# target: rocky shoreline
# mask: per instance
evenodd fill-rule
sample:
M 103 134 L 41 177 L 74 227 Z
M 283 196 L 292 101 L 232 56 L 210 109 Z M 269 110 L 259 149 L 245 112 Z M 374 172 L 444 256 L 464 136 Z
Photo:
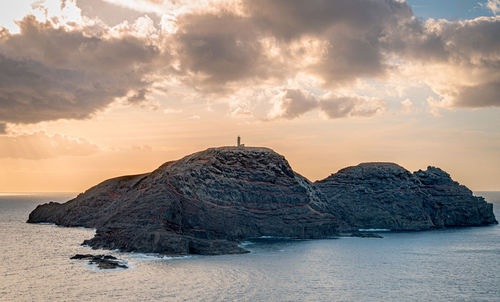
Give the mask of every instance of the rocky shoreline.
M 432 167 L 412 173 L 394 163 L 366 163 L 343 169 L 325 179 L 313 183 L 293 171 L 284 157 L 267 148 L 241 147 L 219 147 L 195 153 L 176 161 L 167 162 L 151 173 L 114 178 L 101 183 L 63 204 L 53 202 L 38 206 L 29 216 L 28 223 L 50 222 L 63 226 L 79 226 L 97 228 L 95 237 L 84 242 L 94 248 L 119 249 L 123 251 L 158 253 L 168 255 L 206 254 L 211 255 L 244 253 L 249 252 L 237 245 L 243 240 L 267 236 L 303 239 L 330 238 L 345 233 L 367 237 L 359 229 L 428 230 L 446 227 L 477 226 L 497 223 L 490 204 L 480 197 L 474 196 L 468 188 L 453 181 L 447 173 L 438 168 Z

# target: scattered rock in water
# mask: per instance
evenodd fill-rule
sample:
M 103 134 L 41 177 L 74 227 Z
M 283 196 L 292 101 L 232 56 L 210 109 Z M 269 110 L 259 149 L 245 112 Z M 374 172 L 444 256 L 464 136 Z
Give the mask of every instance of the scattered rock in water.
M 82 260 L 89 260 L 89 264 L 93 264 L 97 265 L 98 268 L 103 269 L 128 268 L 128 266 L 123 263 L 124 262 L 111 255 L 103 255 L 81 254 L 76 254 L 76 255 L 70 258 L 71 259 Z

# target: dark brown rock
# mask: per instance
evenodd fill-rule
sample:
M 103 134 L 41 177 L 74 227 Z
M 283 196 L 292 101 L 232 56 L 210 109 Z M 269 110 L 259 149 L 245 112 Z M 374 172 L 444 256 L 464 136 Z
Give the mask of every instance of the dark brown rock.
M 421 183 L 420 189 L 426 194 L 425 208 L 435 227 L 478 226 L 497 223 L 493 211 L 493 205 L 485 201 L 483 197 L 475 197 L 470 189 L 452 180 L 449 174 L 438 168 L 429 166 L 425 171 L 420 170 L 414 173 Z
M 88 260 L 90 264 L 95 264 L 98 268 L 103 269 L 127 268 L 129 267 L 115 257 L 111 255 L 103 255 L 81 254 L 76 254 L 76 255 L 70 258 L 71 259 L 82 260 Z
M 455 226 L 476 226 L 497 223 L 492 210 L 492 204 L 486 203 L 483 198 L 473 196 L 471 191 L 465 187 L 452 180 L 448 174 L 437 168 L 430 167 L 425 171 L 420 170 L 412 174 L 405 169 L 393 163 L 364 163 L 359 165 L 342 169 L 329 177 L 314 184 L 324 195 L 328 202 L 330 211 L 341 211 L 347 225 L 355 229 L 421 230 Z
M 39 206 L 31 213 L 28 222 L 52 222 L 59 225 L 92 227 L 97 229 L 96 237 L 84 243 L 96 248 L 116 248 L 124 251 L 153 252 L 172 255 L 245 253 L 238 245 L 239 240 L 264 236 L 303 238 L 326 238 L 337 233 L 338 219 L 333 213 L 321 212 L 324 202 L 320 194 L 308 180 L 292 171 L 284 157 L 266 148 L 250 148 L 224 147 L 207 149 L 174 162 L 168 162 L 151 173 L 110 179 L 90 189 L 76 198 L 64 204 L 51 203 Z
M 30 215 L 28 223 L 51 222 L 59 225 L 97 228 L 95 237 L 84 242 L 94 248 L 106 248 L 140 252 L 152 252 L 171 255 L 245 253 L 244 249 L 237 245 L 242 240 L 266 236 L 292 238 L 331 238 L 339 232 L 350 232 L 370 228 L 401 230 L 421 230 L 449 226 L 482 225 L 496 223 L 491 206 L 481 198 L 474 197 L 470 191 L 452 180 L 446 173 L 434 168 L 412 174 L 398 165 L 389 163 L 369 163 L 343 169 L 327 178 L 314 184 L 293 171 L 284 157 L 267 148 L 232 147 L 208 149 L 165 164 L 151 173 L 114 178 L 103 182 L 64 204 L 50 203 L 38 206 Z

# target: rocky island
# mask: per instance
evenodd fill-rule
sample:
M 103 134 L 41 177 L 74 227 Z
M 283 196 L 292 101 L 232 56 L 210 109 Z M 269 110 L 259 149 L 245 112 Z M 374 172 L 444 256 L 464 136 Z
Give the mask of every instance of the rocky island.
M 162 253 L 167 255 L 244 253 L 248 251 L 237 245 L 243 240 L 265 236 L 296 238 L 330 238 L 344 232 L 357 232 L 361 229 L 426 230 L 447 227 L 487 225 L 497 223 L 490 204 L 480 197 L 475 197 L 470 190 L 454 181 L 446 172 L 434 167 L 412 173 L 394 163 L 366 163 L 343 169 L 325 179 L 313 183 L 292 170 L 285 158 L 268 148 L 246 147 L 214 147 L 164 164 L 151 173 L 119 177 L 107 180 L 91 188 L 74 199 L 62 204 L 52 202 L 38 206 L 29 216 L 28 223 L 48 222 L 63 226 L 79 226 L 97 229 L 95 237 L 83 242 L 94 248 L 119 249 L 123 251 Z

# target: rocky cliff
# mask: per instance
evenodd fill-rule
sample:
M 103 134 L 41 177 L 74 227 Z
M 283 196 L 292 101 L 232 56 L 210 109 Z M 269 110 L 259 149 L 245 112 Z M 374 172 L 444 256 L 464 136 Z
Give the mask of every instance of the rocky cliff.
M 450 175 L 438 168 L 432 167 L 412 173 L 394 163 L 365 163 L 343 169 L 325 179 L 314 183 L 315 187 L 320 190 L 328 201 L 330 211 L 342 211 L 345 223 L 356 228 L 370 228 L 400 230 L 422 230 L 446 227 L 486 225 L 496 223 L 491 204 L 487 203 L 482 197 L 475 197 L 470 190 L 451 179 Z
M 63 204 L 51 203 L 38 206 L 29 216 L 29 223 L 50 222 L 65 226 L 80 226 L 96 228 L 96 236 L 84 243 L 96 248 L 116 248 L 126 251 L 154 252 L 172 255 L 242 253 L 246 251 L 237 245 L 240 240 L 265 236 L 301 238 L 324 238 L 334 236 L 339 232 L 356 230 L 360 228 L 387 228 L 397 230 L 419 230 L 450 226 L 483 225 L 496 222 L 492 212 L 492 206 L 479 197 L 474 197 L 468 189 L 451 180 L 448 174 L 436 168 L 411 173 L 392 163 L 370 163 L 344 169 L 314 184 L 293 171 L 284 157 L 267 148 L 235 147 L 221 147 L 208 149 L 165 164 L 151 173 L 114 178 L 103 182 Z
M 52 222 L 59 225 L 92 227 L 97 229 L 96 237 L 85 242 L 93 247 L 119 248 L 125 251 L 157 252 L 167 254 L 184 254 L 193 253 L 206 254 L 239 253 L 246 251 L 236 246 L 239 240 L 264 236 L 304 238 L 323 238 L 336 235 L 338 226 L 338 217 L 331 213 L 323 213 L 321 195 L 308 180 L 293 171 L 284 157 L 266 148 L 253 148 L 223 147 L 208 149 L 173 162 L 168 162 L 149 174 L 121 177 L 108 180 L 90 189 L 76 198 L 63 204 L 51 203 L 39 206 L 30 214 L 28 222 Z

